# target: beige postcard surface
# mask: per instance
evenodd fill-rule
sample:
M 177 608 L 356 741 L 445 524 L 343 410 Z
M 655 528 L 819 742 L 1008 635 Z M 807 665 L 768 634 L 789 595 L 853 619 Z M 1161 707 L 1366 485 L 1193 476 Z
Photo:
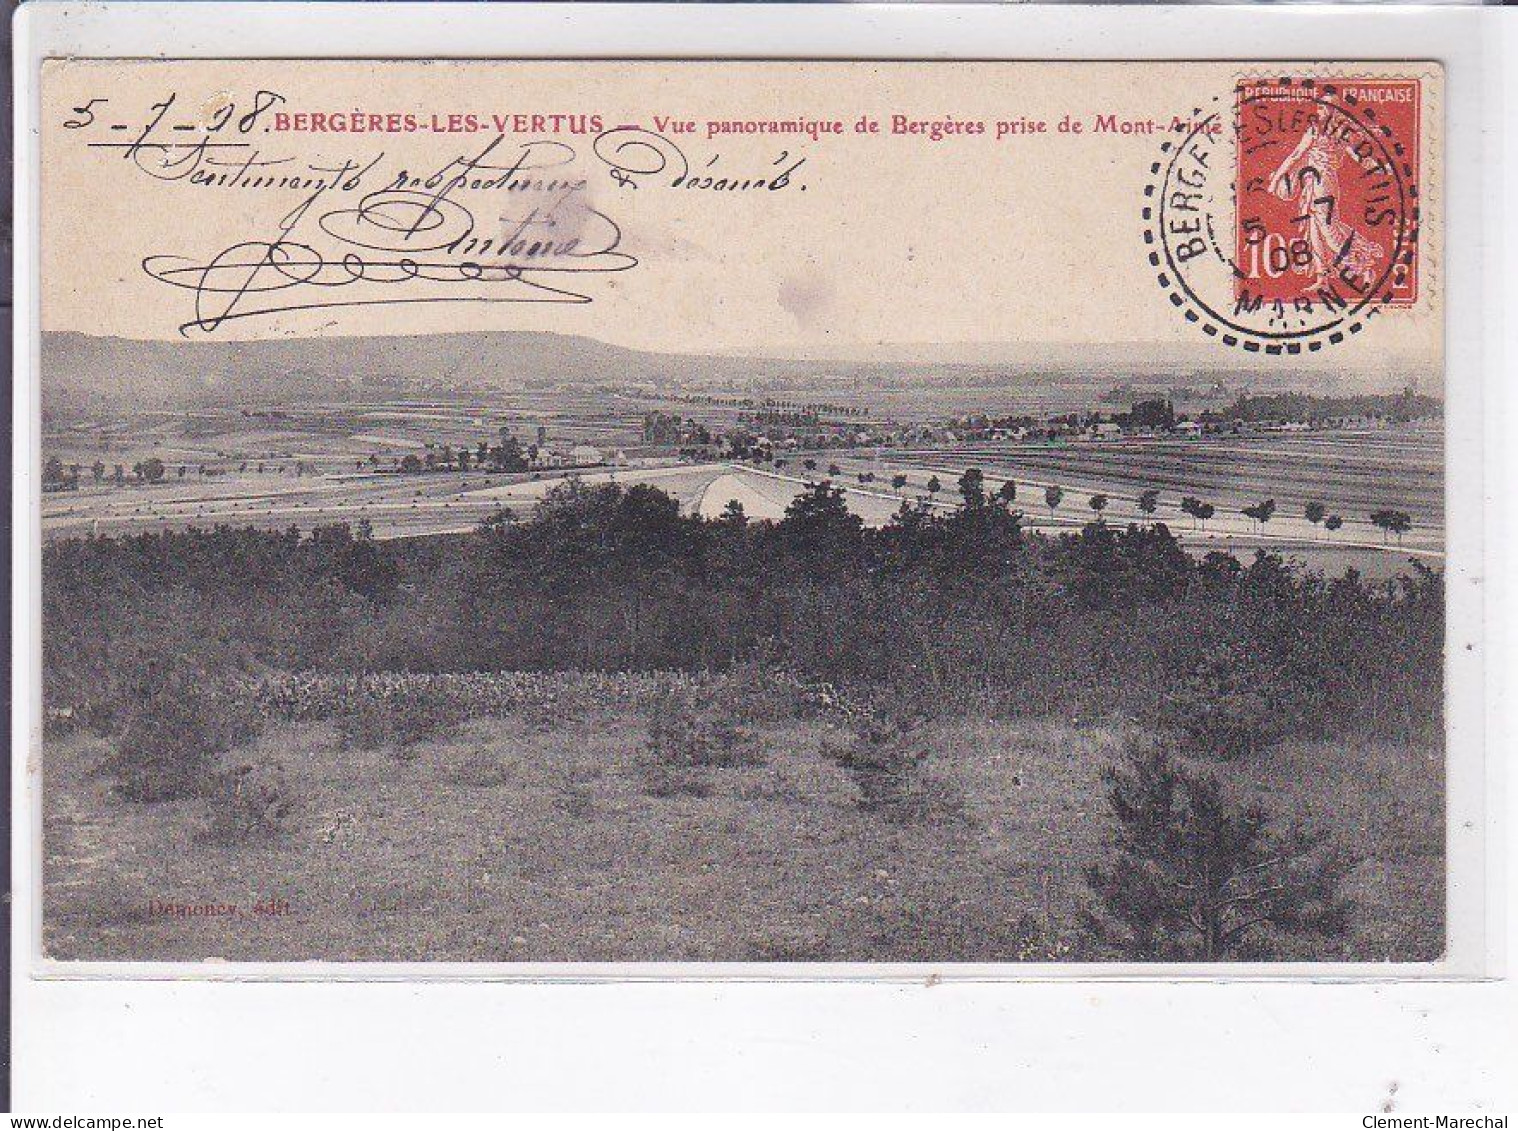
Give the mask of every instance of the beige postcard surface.
M 1028 63 L 50 60 L 42 74 L 41 231 L 43 950 L 53 960 L 787 963 L 1438 962 L 1445 953 L 1442 71 L 1435 63 Z

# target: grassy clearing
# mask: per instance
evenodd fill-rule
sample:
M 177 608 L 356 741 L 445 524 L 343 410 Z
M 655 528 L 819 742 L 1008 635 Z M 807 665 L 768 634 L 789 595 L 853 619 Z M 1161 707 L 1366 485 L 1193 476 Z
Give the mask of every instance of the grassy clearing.
M 142 804 L 121 799 L 107 773 L 111 743 L 80 733 L 48 739 L 44 759 L 46 947 L 57 958 L 579 961 L 904 960 L 1031 960 L 1079 957 L 1076 913 L 1086 893 L 1079 869 L 1098 855 L 1109 826 L 1099 774 L 1117 755 L 1123 735 L 1114 727 L 1052 720 L 937 719 L 913 736 L 924 778 L 955 799 L 951 819 L 919 819 L 862 805 L 859 776 L 827 754 L 848 736 L 830 720 L 756 711 L 744 724 L 752 749 L 734 763 L 703 768 L 705 795 L 649 789 L 647 714 L 636 705 L 620 702 L 552 717 L 532 712 L 474 720 L 397 749 L 344 742 L 338 720 L 275 724 L 236 759 L 279 768 L 294 810 L 277 833 L 225 837 L 214 795 Z M 1386 743 L 1294 741 L 1216 769 L 1237 790 L 1256 793 L 1283 818 L 1323 825 L 1360 858 L 1349 893 L 1358 904 L 1353 933 L 1329 959 L 1427 959 L 1443 949 L 1442 758 L 1439 751 Z M 238 914 L 177 916 L 160 905 L 237 906 Z

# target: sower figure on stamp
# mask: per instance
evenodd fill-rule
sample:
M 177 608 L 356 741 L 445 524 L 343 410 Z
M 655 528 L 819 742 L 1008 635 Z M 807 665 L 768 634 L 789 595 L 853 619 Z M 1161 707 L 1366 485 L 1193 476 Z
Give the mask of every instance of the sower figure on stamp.
M 1366 288 L 1374 283 L 1378 264 L 1385 254 L 1381 246 L 1360 236 L 1338 209 L 1340 190 L 1338 168 L 1342 160 L 1355 160 L 1342 138 L 1321 133 L 1316 122 L 1310 123 L 1296 147 L 1271 176 L 1268 190 L 1283 200 L 1297 199 L 1311 266 L 1317 285 L 1327 285 L 1334 276 L 1359 279 Z

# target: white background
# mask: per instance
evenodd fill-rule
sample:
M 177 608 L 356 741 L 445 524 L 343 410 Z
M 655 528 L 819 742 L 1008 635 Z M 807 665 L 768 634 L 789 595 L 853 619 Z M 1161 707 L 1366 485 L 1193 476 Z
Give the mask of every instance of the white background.
M 1518 550 L 1497 502 L 1511 507 L 1514 341 L 1502 317 L 1518 244 L 1503 208 L 1515 197 L 1506 175 L 1518 138 L 1501 60 L 1518 47 L 1515 13 L 1487 9 L 812 7 L 349 5 L 32 5 L 17 22 L 17 308 L 14 599 L 14 1098 L 19 1111 L 638 1109 L 774 1108 L 1092 1110 L 1501 1110 L 1514 1105 L 1517 1002 L 1511 981 L 1191 982 L 682 982 L 573 985 L 47 980 L 36 975 L 36 797 L 29 769 L 37 725 L 35 325 L 35 74 L 41 56 L 680 56 L 1079 58 L 1436 59 L 1447 66 L 1448 383 L 1452 921 L 1460 940 L 1450 975 L 1511 970 L 1503 791 L 1516 723 L 1506 680 L 1515 659 L 1511 570 Z

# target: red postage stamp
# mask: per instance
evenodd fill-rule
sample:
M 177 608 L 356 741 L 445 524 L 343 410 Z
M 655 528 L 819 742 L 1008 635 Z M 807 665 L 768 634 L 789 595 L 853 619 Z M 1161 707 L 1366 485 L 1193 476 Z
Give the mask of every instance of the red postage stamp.
M 1245 304 L 1410 306 L 1418 297 L 1416 234 L 1420 101 L 1420 81 L 1405 79 L 1300 79 L 1246 80 L 1238 85 L 1235 300 Z

